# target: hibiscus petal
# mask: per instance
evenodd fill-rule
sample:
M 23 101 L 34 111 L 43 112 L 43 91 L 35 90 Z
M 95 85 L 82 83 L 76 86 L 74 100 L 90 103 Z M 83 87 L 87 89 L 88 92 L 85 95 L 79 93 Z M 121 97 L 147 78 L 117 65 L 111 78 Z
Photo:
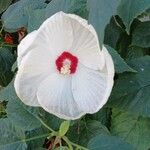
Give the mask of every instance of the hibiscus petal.
M 103 52 L 105 59 L 106 63 L 104 69 L 103 67 L 103 72 L 107 72 L 107 84 L 108 84 L 106 93 L 104 97 L 105 100 L 106 98 L 106 101 L 109 97 L 112 90 L 112 89 L 114 82 L 114 77 L 115 73 L 114 64 L 111 56 L 108 52 L 106 48 L 103 46 L 102 52 Z
M 32 49 L 31 46 L 33 43 L 34 45 L 34 41 L 36 37 L 37 33 L 36 29 L 35 31 L 34 31 L 29 34 L 23 39 L 22 40 L 18 46 L 18 59 L 17 57 L 18 67 L 19 67 L 23 57 L 24 56 Z
M 25 104 L 33 106 L 39 106 L 36 95 L 37 89 L 40 83 L 49 75 L 56 71 L 54 67 L 54 62 L 51 60 L 53 60 L 47 51 L 45 50 L 39 49 L 37 48 L 31 51 L 26 54 L 21 62 L 18 72 L 15 79 L 15 86 L 16 92 L 18 96 Z
M 34 31 L 26 36 L 21 42 L 18 47 L 18 66 L 19 66 L 21 61 L 26 54 L 30 51 L 36 48 L 36 47 L 48 49 L 50 51 L 51 55 L 55 56 L 55 58 L 59 56 L 63 51 L 70 51 L 71 45 L 72 45 L 73 37 L 70 21 L 70 20 L 63 12 L 59 12 L 54 15 L 46 20 L 41 26 L 38 30 Z
M 111 79 L 113 79 L 115 71 L 114 68 L 114 64 L 111 56 L 108 52 L 105 46 L 103 46 L 102 52 L 104 56 L 106 62 L 103 72 L 105 69 L 105 73 L 106 71 L 107 73 L 112 81 L 114 81 Z
M 74 100 L 71 89 L 71 77 L 65 76 L 56 73 L 46 78 L 41 84 L 38 90 L 37 95 L 39 103 L 45 110 L 61 118 L 66 119 L 75 119 L 80 117 L 81 113 L 80 109 L 79 111 L 76 103 Z
M 75 55 L 79 57 L 79 61 L 87 67 L 88 67 L 92 69 L 98 70 L 103 68 L 105 63 L 103 54 L 100 49 L 99 44 L 98 38 L 95 30 L 92 26 L 88 24 L 87 20 L 81 18 L 81 17 L 71 14 L 67 14 L 66 16 L 70 17 L 70 21 L 72 26 L 73 34 L 73 41 L 72 48 L 71 48 Z
M 104 96 L 106 92 L 107 88 L 107 76 L 105 73 L 101 73 L 97 71 L 90 69 L 87 68 L 80 64 L 76 73 L 72 78 L 72 90 L 74 98 L 76 102 L 80 108 L 82 110 L 86 113 L 93 113 L 97 111 L 106 103 L 107 99 L 104 99 Z
M 97 71 L 87 68 L 80 64 L 79 64 L 77 72 L 74 75 L 72 79 L 72 89 L 74 98 L 81 110 L 82 110 L 87 113 L 94 113 L 98 111 L 107 101 L 110 94 L 113 86 L 114 68 L 113 62 L 111 57 L 106 48 L 104 46 L 102 51 L 104 55 L 106 64 L 105 65 L 104 69 L 101 72 Z
M 59 12 L 49 18 L 43 23 L 39 29 L 39 33 L 48 41 L 47 45 L 49 45 L 49 49 L 53 52 L 53 54 L 55 57 L 60 55 L 63 51 L 70 51 L 71 46 L 72 44 L 73 38 L 73 34 L 69 17 L 66 16 L 65 13 L 61 12 Z

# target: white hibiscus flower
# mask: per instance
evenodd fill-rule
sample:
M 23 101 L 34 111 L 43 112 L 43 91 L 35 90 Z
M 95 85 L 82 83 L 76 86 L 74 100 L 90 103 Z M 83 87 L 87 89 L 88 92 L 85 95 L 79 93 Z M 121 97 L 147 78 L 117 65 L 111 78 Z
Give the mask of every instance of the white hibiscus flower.
M 32 106 L 40 106 L 47 111 L 61 118 L 71 120 L 80 118 L 83 114 L 89 113 L 91 114 L 97 112 L 107 101 L 112 89 L 113 83 L 114 71 L 114 67 L 112 59 L 105 47 L 101 50 L 99 46 L 98 38 L 96 33 L 94 29 L 91 25 L 88 25 L 87 21 L 83 19 L 78 16 L 71 14 L 66 14 L 62 12 L 59 12 L 54 15 L 46 20 L 41 26 L 38 30 L 34 31 L 26 36 L 21 42 L 18 47 L 18 71 L 15 80 L 15 86 L 16 92 L 20 99 L 26 104 Z

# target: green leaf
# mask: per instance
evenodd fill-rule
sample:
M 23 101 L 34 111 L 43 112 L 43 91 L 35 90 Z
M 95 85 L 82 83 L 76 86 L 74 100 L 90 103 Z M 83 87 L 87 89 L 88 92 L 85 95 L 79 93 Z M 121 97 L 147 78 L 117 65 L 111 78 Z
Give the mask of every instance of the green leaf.
M 0 101 L 10 101 L 16 98 L 16 95 L 14 89 L 14 81 L 13 81 L 9 83 L 9 85 L 1 90 L 0 91 Z
M 70 140 L 83 146 L 87 146 L 87 144 L 89 141 L 91 139 L 96 136 L 100 134 L 109 134 L 109 132 L 107 128 L 99 122 L 94 120 L 90 120 L 86 121 L 82 121 L 78 122 L 71 127 L 70 128 L 68 133 L 67 136 Z
M 78 15 L 82 17 L 83 18 L 88 19 L 88 15 L 87 4 L 87 0 L 77 0 L 79 1 L 74 0 L 73 6 L 72 4 L 68 11 L 70 13 Z
M 135 18 L 139 15 L 143 13 L 144 11 L 150 7 L 150 1 L 148 0 L 141 0 L 143 1 L 139 0 L 121 0 L 120 5 L 119 3 L 117 14 L 121 17 L 123 21 L 125 26 L 126 26 L 126 30 L 129 34 L 131 24 L 134 19 Z
M 40 147 L 43 147 L 45 142 L 46 138 L 50 135 L 49 130 L 46 129 L 42 127 L 40 127 L 40 128 L 29 131 L 26 132 L 26 136 L 27 142 L 26 141 L 28 148 L 28 150 L 40 150 Z
M 123 30 L 116 22 L 116 21 L 115 17 L 112 17 L 110 22 L 106 27 L 105 32 L 104 43 L 110 46 L 115 49 L 116 49 L 117 44 L 119 39 L 121 35 L 124 31 Z
M 47 5 L 46 10 L 46 18 L 47 18 L 60 11 L 67 12 L 68 12 L 68 11 L 72 6 L 74 4 L 74 0 L 53 0 Z
M 116 51 L 112 48 L 109 46 L 105 45 L 107 49 L 112 57 L 115 67 L 115 72 L 118 73 L 122 73 L 126 71 L 129 72 L 137 72 L 128 65 L 127 64 L 123 59 L 124 58 L 120 58 L 122 57 L 116 52 L 118 51 Z
M 40 109 L 41 119 L 49 126 L 53 129 L 53 130 L 58 131 L 61 124 L 64 120 L 57 117 L 49 113 L 42 109 Z
M 17 29 L 22 27 L 26 27 L 28 23 L 28 14 L 29 10 L 33 10 L 38 8 L 42 8 L 46 6 L 46 3 L 45 5 L 44 0 L 21 0 L 11 5 L 10 6 L 3 14 L 2 17 L 3 24 L 6 29 L 9 30 L 9 29 L 13 30 L 17 30 Z
M 10 4 L 11 4 L 12 0 L 4 0 L 6 1 L 2 0 L 0 2 L 0 14 L 7 9 Z
M 15 124 L 18 126 L 19 126 L 25 130 L 31 130 L 37 128 L 41 126 L 41 124 L 37 117 L 38 117 L 38 108 L 31 107 L 24 105 L 21 101 L 17 96 L 15 92 L 14 86 L 14 82 L 12 81 L 6 88 L 1 91 L 0 92 L 0 99 L 3 100 L 8 101 L 7 108 L 7 110 L 6 108 L 8 118 Z
M 112 1 L 108 0 L 88 0 L 89 15 L 89 19 L 88 20 L 90 24 L 92 24 L 97 32 L 99 39 L 101 47 L 102 47 L 102 45 L 104 38 L 104 33 L 106 25 L 109 23 L 110 19 L 112 16 L 112 15 L 116 14 L 116 9 L 118 4 L 118 0 L 110 0 Z
M 146 21 L 148 22 L 144 22 L 138 25 L 133 32 L 132 45 L 137 45 L 135 46 L 143 47 L 147 48 L 150 47 L 150 21 Z
M 147 116 L 150 117 L 150 93 L 149 95 L 150 87 L 150 72 L 149 68 L 150 64 L 150 56 L 145 56 L 143 57 L 131 60 L 129 63 L 130 66 L 138 72 L 136 73 L 121 74 L 117 80 L 111 95 L 110 100 L 108 104 L 109 106 L 118 108 L 119 109 L 128 111 L 133 113 L 137 115 Z
M 1 119 L 0 122 L 0 136 L 1 134 L 0 143 L 0 150 L 26 150 L 27 148 L 27 146 L 25 142 L 24 143 L 25 137 L 24 131 L 17 127 L 12 124 L 12 122 L 8 119 Z
M 6 111 L 7 113 L 8 118 L 12 120 L 14 124 L 18 125 L 19 126 L 25 130 L 30 130 L 40 127 L 41 125 L 40 121 L 38 119 L 38 108 L 36 108 L 24 105 L 21 101 L 21 100 L 16 97 L 16 99 L 12 99 L 14 100 L 8 102 Z
M 130 60 L 136 58 L 143 57 L 146 53 L 145 54 L 145 49 L 144 49 L 140 47 L 135 46 L 131 46 L 128 48 L 127 55 L 127 60 Z
M 113 136 L 105 135 L 101 135 L 97 136 L 90 140 L 90 142 L 88 144 L 88 148 L 91 150 L 135 150 L 132 145 L 129 144 L 125 142 L 119 138 Z
M 73 0 L 53 0 L 47 5 L 46 10 L 46 18 L 47 18 L 60 11 L 62 11 L 66 13 L 70 13 L 75 14 L 87 19 L 88 15 L 88 11 L 86 6 L 87 2 L 87 0 L 77 0 L 79 1 Z
M 6 104 L 8 103 L 4 102 L 0 102 L 0 118 L 5 118 L 6 116 Z
M 64 136 L 67 132 L 69 130 L 70 122 L 71 121 L 66 121 L 62 122 L 60 126 L 59 133 L 60 136 Z
M 132 115 L 128 113 L 124 112 L 121 112 L 115 109 L 113 110 L 112 119 L 112 123 L 111 130 L 112 134 L 120 137 L 124 140 L 132 144 L 136 147 L 136 150 L 148 150 L 150 147 L 150 141 L 149 143 L 150 135 L 150 119 L 146 118 L 142 118 L 142 117 L 136 115 Z
M 11 68 L 13 64 L 15 61 L 14 55 L 13 55 L 9 49 L 5 48 L 0 48 L 0 84 L 1 86 L 5 86 L 12 80 L 13 74 L 11 70 Z
M 46 19 L 45 14 L 45 9 L 37 9 L 35 10 L 31 10 L 29 14 L 28 26 L 27 31 L 28 29 L 28 33 L 34 31 L 32 30 L 37 30 L 40 26 Z
M 111 109 L 109 108 L 104 107 L 102 108 L 98 111 L 98 112 L 94 114 L 90 114 L 86 115 L 86 119 L 89 119 L 98 121 L 102 123 L 102 125 L 106 126 L 107 127 L 111 126 L 110 125 L 111 111 Z

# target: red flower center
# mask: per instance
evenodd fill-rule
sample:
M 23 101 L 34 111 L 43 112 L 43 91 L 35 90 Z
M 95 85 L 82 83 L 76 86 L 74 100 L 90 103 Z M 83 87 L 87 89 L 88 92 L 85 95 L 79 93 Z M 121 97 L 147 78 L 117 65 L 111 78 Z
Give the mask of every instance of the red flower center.
M 65 51 L 57 58 L 55 63 L 56 63 L 57 70 L 62 74 L 72 74 L 76 72 L 76 70 L 78 62 L 78 58 L 70 53 Z

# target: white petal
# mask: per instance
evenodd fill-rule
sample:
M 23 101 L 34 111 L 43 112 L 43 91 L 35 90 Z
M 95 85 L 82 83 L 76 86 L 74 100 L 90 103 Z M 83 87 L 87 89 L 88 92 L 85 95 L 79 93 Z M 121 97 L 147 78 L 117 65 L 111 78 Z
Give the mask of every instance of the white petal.
M 102 52 L 103 52 L 105 59 L 106 63 L 105 66 L 103 70 L 103 72 L 107 72 L 107 86 L 108 84 L 107 88 L 106 93 L 104 97 L 104 100 L 107 100 L 109 97 L 112 90 L 112 89 L 114 82 L 114 77 L 115 73 L 114 64 L 111 56 L 108 52 L 106 48 L 103 46 Z
M 55 67 L 55 64 L 53 60 L 47 51 L 45 50 L 39 49 L 37 48 L 31 51 L 26 54 L 21 62 L 18 72 L 15 79 L 15 86 L 16 92 L 18 96 L 25 104 L 33 106 L 39 106 L 36 95 L 37 89 L 40 83 L 49 75 L 56 71 L 54 67 Z
M 39 29 L 39 33 L 46 39 L 47 39 L 48 42 L 46 43 L 49 48 L 53 53 L 53 55 L 58 56 L 64 51 L 70 51 L 71 46 L 72 44 L 73 38 L 73 34 L 71 25 L 69 17 L 66 16 L 65 13 L 61 12 L 59 12 L 49 18 L 43 23 Z
M 74 100 L 71 89 L 71 76 L 67 76 L 61 75 L 56 73 L 50 76 L 45 80 L 43 81 L 38 90 L 37 94 L 38 100 L 41 106 L 47 111 L 61 118 L 66 119 L 76 119 L 80 117 L 81 111 L 79 111 L 76 103 Z
M 76 73 L 73 77 L 72 82 L 72 87 L 74 99 L 75 99 L 77 103 L 80 107 L 85 113 L 94 113 L 98 111 L 107 101 L 109 97 L 113 86 L 114 80 L 113 81 L 114 75 L 114 65 L 111 57 L 106 48 L 103 46 L 102 52 L 104 56 L 105 60 L 105 67 L 100 71 L 95 71 L 87 68 L 81 65 L 78 66 L 78 69 Z
M 73 38 L 71 26 L 70 21 L 68 17 L 65 16 L 63 12 L 59 12 L 54 15 L 46 20 L 41 26 L 38 30 L 34 31 L 26 36 L 21 42 L 18 47 L 18 65 L 19 67 L 20 63 L 25 55 L 30 51 L 38 47 L 42 49 L 47 49 L 50 51 L 51 55 L 55 56 L 56 59 L 63 51 L 70 51 L 70 50 L 72 43 Z
M 97 111 L 106 103 L 107 99 L 104 99 L 104 97 L 106 93 L 108 87 L 107 82 L 107 74 L 105 73 L 101 73 L 98 71 L 94 71 L 96 70 L 89 69 L 80 64 L 77 71 L 72 78 L 72 90 L 74 98 L 76 102 L 80 108 L 82 110 L 86 113 L 94 113 Z
M 36 43 L 33 41 L 35 40 L 37 33 L 36 29 L 35 31 L 34 31 L 29 34 L 23 39 L 22 40 L 18 46 L 18 56 L 17 60 L 18 62 L 18 66 L 20 66 L 20 62 L 22 61 L 23 56 L 24 56 L 33 48 L 31 46 Z
M 114 64 L 111 56 L 107 50 L 105 46 L 103 46 L 102 51 L 103 54 L 106 62 L 104 70 L 106 70 L 104 71 L 108 73 L 108 76 L 109 74 L 111 78 L 113 78 L 115 73 L 114 66 Z
M 45 38 L 40 32 L 36 30 L 37 31 L 34 31 L 26 36 L 21 42 L 18 47 L 18 51 L 17 49 L 18 55 L 17 61 L 18 63 L 18 67 L 19 67 L 21 62 L 26 54 L 28 54 L 28 52 L 33 51 L 33 50 L 38 48 L 39 49 L 43 50 L 43 52 L 46 50 L 50 52 L 48 53 L 52 55 L 52 53 L 51 52 L 48 43 L 49 45 L 49 41 L 46 39 Z
M 89 25 L 87 21 L 88 20 L 83 19 L 80 17 L 76 15 L 70 14 L 65 15 L 69 17 L 70 17 L 70 21 L 72 26 L 73 34 L 73 39 L 72 50 L 79 59 L 80 62 L 86 66 L 92 69 L 98 70 L 103 68 L 104 66 L 104 57 L 100 49 L 99 44 L 98 38 L 95 30 L 92 25 Z

